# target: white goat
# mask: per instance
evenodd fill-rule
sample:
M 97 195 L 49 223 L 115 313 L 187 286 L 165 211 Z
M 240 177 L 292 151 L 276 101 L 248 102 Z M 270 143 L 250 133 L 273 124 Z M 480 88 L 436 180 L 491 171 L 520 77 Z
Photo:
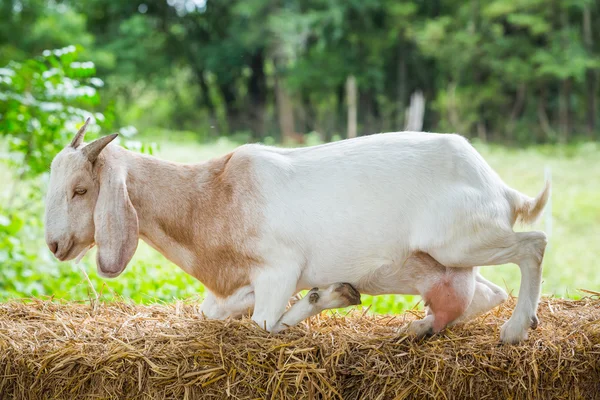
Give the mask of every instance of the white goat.
M 281 149 L 254 144 L 245 145 L 224 156 L 199 164 L 178 164 L 131 152 L 110 144 L 117 134 L 82 144 L 87 121 L 69 146 L 61 151 L 52 163 L 46 214 L 46 242 L 59 260 L 71 260 L 96 244 L 98 274 L 116 278 L 134 255 L 139 237 L 200 281 L 210 290 L 200 310 L 209 318 L 235 317 L 253 308 L 252 320 L 270 331 L 278 331 L 322 310 L 360 303 L 360 294 L 420 294 L 428 306 L 428 316 L 409 325 L 409 331 L 418 335 L 439 331 L 451 323 L 460 322 L 487 311 L 504 301 L 507 293 L 478 274 L 476 266 L 515 263 L 520 267 L 522 278 L 516 310 L 501 330 L 501 341 L 515 343 L 526 339 L 529 326 L 535 327 L 546 238 L 543 232 L 514 232 L 512 228 L 517 218 L 529 224 L 541 213 L 549 196 L 549 184 L 534 200 L 508 187 L 466 140 L 459 135 L 405 132 L 380 134 L 307 148 Z M 296 292 L 312 287 L 316 288 L 286 312 L 286 303 Z

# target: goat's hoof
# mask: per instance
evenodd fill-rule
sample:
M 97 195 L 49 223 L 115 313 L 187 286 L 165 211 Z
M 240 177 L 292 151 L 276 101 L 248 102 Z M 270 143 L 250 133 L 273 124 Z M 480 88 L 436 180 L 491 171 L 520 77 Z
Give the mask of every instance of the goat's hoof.
M 539 324 L 539 320 L 535 314 L 531 319 L 531 323 L 530 327 L 535 330 L 538 326 Z
M 519 321 L 516 321 L 511 318 L 501 327 L 500 335 L 500 339 L 502 343 L 509 344 L 516 344 L 526 340 L 528 337 L 528 323 L 523 324 Z
M 335 289 L 336 293 L 337 292 L 347 301 L 347 305 L 361 305 L 361 296 L 357 289 L 352 286 L 351 284 L 347 283 L 340 283 Z
M 433 336 L 434 336 L 435 332 L 434 332 L 433 328 L 430 328 L 424 332 L 419 338 L 429 338 Z
M 431 317 L 427 317 L 420 320 L 413 321 L 406 326 L 404 330 L 408 335 L 413 336 L 419 339 L 426 337 L 433 336 L 434 332 L 433 328 L 432 319 Z

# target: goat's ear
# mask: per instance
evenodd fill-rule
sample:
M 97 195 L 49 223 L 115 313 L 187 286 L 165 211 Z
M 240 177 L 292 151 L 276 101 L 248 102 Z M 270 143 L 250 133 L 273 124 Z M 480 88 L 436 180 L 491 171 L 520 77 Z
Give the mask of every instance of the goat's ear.
M 70 145 L 70 147 L 77 148 L 83 143 L 85 132 L 89 123 L 91 119 L 92 118 L 88 117 L 83 125 L 78 131 L 72 141 Z
M 117 276 L 123 271 L 135 253 L 138 243 L 139 231 L 137 213 L 130 200 L 126 185 L 126 172 L 124 167 L 105 164 L 100 173 L 100 189 L 94 212 L 95 234 L 95 242 L 98 248 L 97 255 L 97 266 L 100 274 L 111 277 Z
M 94 141 L 83 147 L 82 151 L 83 153 L 91 163 L 94 163 L 103 149 L 112 141 L 119 135 L 116 133 L 98 139 Z

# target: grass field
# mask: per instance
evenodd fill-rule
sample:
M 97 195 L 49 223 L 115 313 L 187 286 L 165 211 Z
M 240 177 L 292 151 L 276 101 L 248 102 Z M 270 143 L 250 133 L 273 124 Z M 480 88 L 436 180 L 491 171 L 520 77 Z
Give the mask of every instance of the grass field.
M 475 145 L 485 158 L 509 185 L 533 197 L 543 187 L 545 170 L 551 172 L 553 187 L 551 203 L 535 229 L 545 230 L 550 238 L 544 262 L 544 274 L 543 293 L 564 297 L 580 297 L 579 288 L 596 290 L 600 289 L 600 274 L 597 269 L 600 255 L 600 151 L 598 144 L 585 144 L 575 147 L 539 147 L 517 150 L 495 146 Z M 97 276 L 92 252 L 88 254 L 82 264 L 96 289 L 106 300 L 118 296 L 145 303 L 191 297 L 202 294 L 202 285 L 184 273 L 142 242 L 127 270 L 116 280 L 103 280 Z M 86 299 L 90 294 L 90 287 L 80 270 L 71 263 L 56 263 L 51 257 L 43 242 L 42 225 L 39 219 L 43 212 L 43 204 L 27 205 L 33 216 L 24 228 L 29 233 L 27 246 L 38 255 L 35 261 L 24 264 L 23 269 L 12 274 L 4 271 L 4 279 L 14 279 L 11 290 L 3 290 L 0 284 L 0 300 L 14 297 L 51 296 L 58 299 L 73 300 Z M 226 153 L 237 145 L 224 139 L 209 145 L 198 144 L 189 138 L 176 141 L 162 137 L 156 140 L 159 146 L 156 155 L 162 158 L 184 162 L 198 161 Z M 363 304 L 372 305 L 372 310 L 378 312 L 398 312 L 417 303 L 418 298 L 409 296 L 382 296 L 375 298 L 363 295 Z M 481 268 L 483 275 L 516 294 L 520 280 L 519 269 L 514 265 Z M 0 201 L 6 204 L 11 196 L 14 176 L 6 167 L 0 164 Z M 44 190 L 44 178 L 18 185 L 18 197 L 26 197 L 27 191 Z M 517 227 L 521 230 L 533 228 Z

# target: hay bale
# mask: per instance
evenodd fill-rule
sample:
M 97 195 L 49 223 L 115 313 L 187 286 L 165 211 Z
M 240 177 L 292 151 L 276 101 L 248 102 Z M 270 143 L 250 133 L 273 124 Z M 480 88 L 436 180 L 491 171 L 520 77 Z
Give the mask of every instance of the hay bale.
M 362 315 L 358 310 L 346 317 L 324 316 L 311 319 L 309 324 L 294 328 L 283 334 L 269 335 L 248 321 L 205 321 L 198 317 L 194 305 L 182 303 L 146 306 L 117 303 L 101 304 L 94 308 L 86 304 L 60 304 L 48 301 L 12 302 L 0 305 L 0 397 L 24 399 L 77 399 L 82 398 L 127 399 L 266 398 L 288 398 L 401 399 L 410 398 L 479 399 L 600 398 L 600 300 L 595 296 L 578 301 L 544 299 L 539 307 L 540 325 L 525 344 L 516 346 L 499 345 L 498 328 L 512 312 L 515 300 L 464 326 L 451 328 L 441 335 L 425 340 L 415 340 L 396 334 L 397 328 L 415 316 L 409 313 L 399 316 Z

